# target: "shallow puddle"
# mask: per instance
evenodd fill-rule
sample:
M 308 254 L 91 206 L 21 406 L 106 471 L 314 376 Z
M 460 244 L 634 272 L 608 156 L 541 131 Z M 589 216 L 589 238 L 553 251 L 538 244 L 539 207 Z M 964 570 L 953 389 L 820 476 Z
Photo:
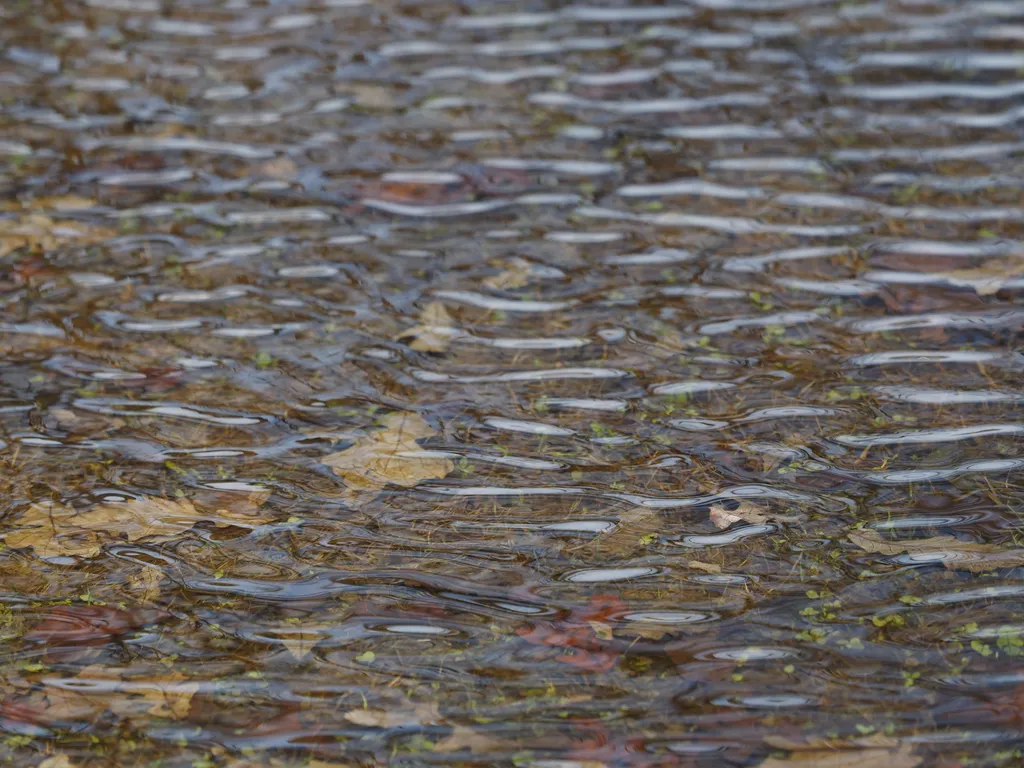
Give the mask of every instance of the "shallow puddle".
M 529 766 L 536 768 L 941 768 L 1024 765 L 1024 531 L 1021 526 L 1024 287 L 1024 2 L 697 0 L 676 3 L 308 0 L 11 0 L 0 7 L 0 462 L 0 757 L 7 765 L 184 767 Z

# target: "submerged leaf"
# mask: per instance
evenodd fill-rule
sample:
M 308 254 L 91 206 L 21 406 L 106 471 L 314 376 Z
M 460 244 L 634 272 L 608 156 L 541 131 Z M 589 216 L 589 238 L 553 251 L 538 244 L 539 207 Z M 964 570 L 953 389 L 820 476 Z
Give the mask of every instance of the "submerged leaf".
M 380 708 L 364 708 L 351 710 L 343 715 L 344 719 L 354 724 L 368 727 L 387 728 L 418 726 L 428 726 L 443 723 L 443 719 L 435 702 L 422 702 L 384 709 Z
M 81 512 L 69 507 L 51 502 L 31 505 L 15 522 L 19 530 L 0 534 L 11 548 L 32 547 L 41 558 L 64 556 L 96 557 L 104 543 L 114 543 L 123 537 L 132 542 L 147 539 L 165 541 L 190 529 L 199 522 L 211 522 L 220 527 L 233 526 L 252 527 L 268 523 L 273 517 L 259 512 L 251 494 L 238 508 L 220 507 L 211 511 L 203 511 L 187 499 L 167 499 L 156 497 L 142 497 L 120 502 L 103 503 Z
M 842 750 L 830 749 L 820 749 L 794 752 L 787 758 L 772 757 L 760 764 L 759 768 L 916 768 L 924 759 L 913 754 L 912 745 L 904 744 L 897 749 L 874 748 Z
M 443 753 L 467 750 L 473 753 L 485 753 L 505 749 L 516 749 L 516 746 L 490 737 L 481 731 L 463 726 L 455 726 L 451 734 L 435 744 L 434 751 Z
M 523 259 L 516 258 L 510 261 L 504 271 L 497 275 L 487 278 L 482 282 L 485 286 L 494 290 L 507 290 L 519 288 L 528 285 L 531 275 L 531 264 Z
M 32 547 L 39 557 L 46 558 L 65 556 L 94 557 L 100 553 L 103 541 L 96 532 L 75 527 L 71 522 L 79 513 L 72 508 L 53 502 L 44 502 L 31 505 L 14 523 L 18 530 L 1 534 L 9 548 Z
M 420 316 L 420 325 L 408 329 L 397 336 L 396 340 L 412 337 L 409 345 L 413 350 L 428 352 L 443 352 L 447 350 L 453 337 L 458 333 L 453 320 L 442 303 L 437 301 L 427 304 Z
M 710 520 L 718 529 L 725 529 L 736 523 L 743 522 L 751 524 L 761 524 L 776 518 L 765 508 L 748 501 L 742 501 L 733 509 L 729 509 L 723 504 L 713 504 L 710 508 Z
M 395 412 L 383 419 L 383 428 L 363 436 L 347 449 L 324 457 L 322 461 L 344 480 L 349 489 L 354 492 L 379 490 L 390 484 L 405 487 L 412 487 L 425 480 L 443 478 L 455 468 L 453 462 L 447 457 L 422 449 L 416 441 L 437 434 L 419 414 L 407 412 Z
M 988 295 L 995 294 L 1010 282 L 1024 280 L 1024 255 L 1019 254 L 1006 258 L 992 260 L 979 267 L 947 271 L 938 273 L 945 281 L 954 286 L 972 288 L 980 295 Z
M 865 551 L 891 556 L 907 553 L 912 555 L 932 553 L 944 555 L 941 559 L 936 556 L 936 563 L 941 561 L 945 568 L 979 573 L 1000 568 L 1024 566 L 1024 549 L 1006 550 L 994 545 L 965 542 L 951 536 L 945 536 L 895 541 L 886 539 L 872 529 L 849 532 L 849 540 Z
M 66 245 L 86 246 L 113 237 L 116 233 L 112 230 L 89 226 L 81 223 L 55 220 L 48 216 L 36 213 L 30 213 L 13 218 L 0 219 L 0 258 L 20 248 L 30 248 L 45 251 L 50 251 Z

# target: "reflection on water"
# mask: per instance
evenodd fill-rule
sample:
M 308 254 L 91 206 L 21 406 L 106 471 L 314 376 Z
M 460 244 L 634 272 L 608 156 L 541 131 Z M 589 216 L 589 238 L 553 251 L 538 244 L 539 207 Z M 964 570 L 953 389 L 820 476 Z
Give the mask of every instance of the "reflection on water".
M 415 3 L 398 0 L 13 0 L 0 7 L 0 176 L 6 195 L 0 209 L 0 504 L 0 757 L 21 766 L 527 766 L 561 768 L 831 765 L 941 768 L 1022 765 L 1024 537 L 1019 524 L 1022 417 L 1024 5 L 1016 0 L 745 0 Z

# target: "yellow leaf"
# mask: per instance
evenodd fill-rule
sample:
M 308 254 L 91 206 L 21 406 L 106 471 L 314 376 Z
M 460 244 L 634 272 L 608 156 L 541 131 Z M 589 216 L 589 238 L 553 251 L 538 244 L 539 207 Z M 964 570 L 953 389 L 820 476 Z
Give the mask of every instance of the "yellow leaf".
M 425 480 L 443 478 L 455 468 L 451 459 L 422 449 L 416 441 L 436 434 L 420 415 L 408 412 L 395 412 L 384 419 L 383 428 L 361 437 L 348 449 L 327 456 L 321 461 L 341 477 L 352 492 L 379 490 L 390 484 L 405 487 L 412 487 Z
M 452 337 L 458 334 L 453 321 L 443 304 L 435 301 L 428 304 L 420 315 L 420 325 L 408 329 L 397 336 L 396 340 L 412 337 L 409 347 L 417 351 L 432 352 L 445 352 L 450 345 Z

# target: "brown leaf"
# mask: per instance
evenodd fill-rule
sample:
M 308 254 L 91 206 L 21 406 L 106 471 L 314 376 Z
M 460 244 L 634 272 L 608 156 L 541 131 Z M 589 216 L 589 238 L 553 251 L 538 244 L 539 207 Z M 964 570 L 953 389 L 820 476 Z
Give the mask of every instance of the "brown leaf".
M 75 222 L 58 222 L 48 216 L 36 213 L 29 213 L 13 218 L 0 219 L 0 258 L 20 248 L 29 248 L 50 251 L 66 245 L 88 245 L 113 237 L 116 233 L 112 230 L 93 227 Z
M 531 264 L 523 259 L 516 258 L 509 261 L 506 269 L 499 274 L 485 279 L 483 283 L 486 287 L 496 290 L 507 290 L 519 288 L 525 286 L 529 283 L 531 275 Z
M 443 718 L 440 714 L 436 703 L 430 702 L 423 702 L 385 709 L 375 708 L 354 709 L 343 715 L 344 719 L 354 724 L 368 727 L 385 728 L 434 725 L 443 723 Z
M 794 752 L 787 758 L 772 757 L 760 764 L 759 768 L 916 768 L 924 759 L 913 754 L 912 745 L 904 744 L 895 750 L 889 749 L 816 750 Z
M 481 731 L 463 726 L 454 726 L 453 732 L 445 738 L 435 743 L 434 751 L 443 753 L 467 750 L 473 753 L 485 753 L 512 748 L 508 743 L 490 737 Z
M 738 522 L 746 522 L 752 524 L 762 524 L 773 518 L 766 508 L 748 501 L 741 501 L 736 508 L 731 510 L 720 504 L 713 504 L 710 508 L 710 520 L 718 529 L 725 529 Z
M 50 501 L 31 505 L 15 522 L 20 530 L 0 534 L 11 548 L 32 547 L 41 558 L 63 556 L 96 557 L 104 542 L 115 542 L 122 536 L 133 542 L 142 539 L 165 541 L 188 530 L 201 521 L 212 522 L 219 527 L 235 526 L 252 527 L 268 523 L 273 517 L 259 512 L 257 504 L 267 497 L 261 492 L 246 495 L 226 494 L 237 498 L 231 506 L 219 506 L 213 510 L 201 511 L 190 500 L 142 497 L 122 502 L 107 502 L 82 512 Z
M 972 288 L 980 295 L 989 295 L 999 292 L 1008 281 L 1024 279 L 1024 254 L 1016 254 L 1009 257 L 992 260 L 978 267 L 954 270 L 937 273 L 947 282 L 954 286 Z
M 258 169 L 259 173 L 264 176 L 275 179 L 284 180 L 293 179 L 296 175 L 298 170 L 296 165 L 289 157 L 282 156 L 265 162 L 260 165 Z
M 716 564 L 703 562 L 694 560 L 687 561 L 687 566 L 694 569 L 704 571 L 708 573 L 722 573 L 722 566 Z
M 163 572 L 155 567 L 144 567 L 139 573 L 130 578 L 129 583 L 130 592 L 137 602 L 145 605 L 155 602 L 160 595 L 161 591 L 160 586 L 164 576 Z
M 656 512 L 645 509 L 637 509 L 624 513 L 611 530 L 599 534 L 589 541 L 569 550 L 574 555 L 593 558 L 617 558 L 628 557 L 646 548 L 664 526 L 664 519 Z
M 790 751 L 852 749 L 859 748 L 876 749 L 894 749 L 900 746 L 900 742 L 880 732 L 877 732 L 869 736 L 845 740 L 812 737 L 804 741 L 796 741 L 778 734 L 768 734 L 764 736 L 763 741 L 770 746 Z
M 192 699 L 199 688 L 199 683 L 185 682 L 187 678 L 179 672 L 172 672 L 165 675 L 153 677 L 143 681 L 132 680 L 132 692 L 140 692 L 149 705 L 147 710 L 149 714 L 168 719 L 183 719 L 188 716 Z
M 72 524 L 78 513 L 73 508 L 52 502 L 44 502 L 32 505 L 15 520 L 18 530 L 1 534 L 9 548 L 32 547 L 40 558 L 50 558 L 62 556 L 96 557 L 101 551 L 102 539 L 96 532 L 82 529 Z
M 198 522 L 212 522 L 219 527 L 235 526 L 254 527 L 270 522 L 272 516 L 252 512 L 255 508 L 249 501 L 239 501 L 241 512 L 224 507 L 202 511 L 187 499 L 167 499 L 156 497 L 141 497 L 122 502 L 113 502 L 102 504 L 76 516 L 70 523 L 81 528 L 106 531 L 115 536 L 122 534 L 133 542 L 141 539 L 168 540 L 190 529 Z
M 323 636 L 320 632 L 314 628 L 297 625 L 293 626 L 286 625 L 274 631 L 277 639 L 298 662 L 308 655 Z
M 417 351 L 441 353 L 447 350 L 451 343 L 451 339 L 458 333 L 453 321 L 442 302 L 430 302 L 420 314 L 420 324 L 401 333 L 395 337 L 397 340 L 412 337 L 409 347 Z
M 55 755 L 45 759 L 40 763 L 39 763 L 37 768 L 77 768 L 78 763 L 73 762 L 67 755 Z
M 437 434 L 420 415 L 409 412 L 394 412 L 383 420 L 383 428 L 361 437 L 348 449 L 326 456 L 322 461 L 344 480 L 351 492 L 377 491 L 390 484 L 409 488 L 425 480 L 443 478 L 455 468 L 453 462 L 446 457 L 424 450 L 416 441 Z
M 940 553 L 945 556 L 940 560 L 947 569 L 964 570 L 974 573 L 980 573 L 1001 568 L 1015 567 L 1024 565 L 1024 549 L 1006 550 L 994 545 L 965 542 L 951 536 L 945 536 L 895 541 L 886 539 L 871 528 L 848 533 L 848 539 L 862 549 L 869 552 L 892 556 L 904 553 L 915 554 Z

